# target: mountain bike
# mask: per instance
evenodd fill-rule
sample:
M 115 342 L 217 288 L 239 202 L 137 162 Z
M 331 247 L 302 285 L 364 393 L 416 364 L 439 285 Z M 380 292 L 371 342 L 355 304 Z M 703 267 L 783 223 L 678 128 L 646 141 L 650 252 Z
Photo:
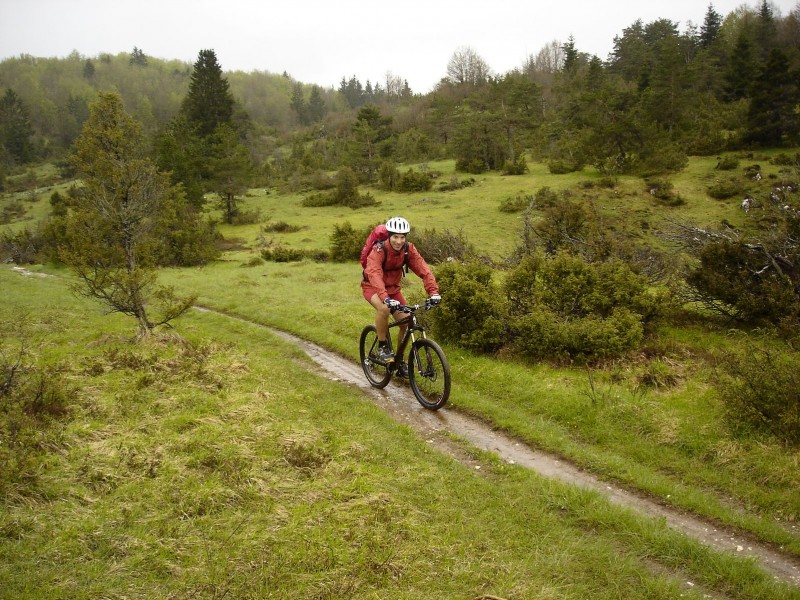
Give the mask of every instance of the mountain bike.
M 425 324 L 416 316 L 419 310 L 429 310 L 437 306 L 426 300 L 424 304 L 402 305 L 395 310 L 411 315 L 403 322 L 396 321 L 390 324 L 388 341 L 391 346 L 391 329 L 404 324 L 408 326 L 397 346 L 396 356 L 399 361 L 408 347 L 408 355 L 406 361 L 410 386 L 415 396 L 422 406 L 429 409 L 437 410 L 443 407 L 449 398 L 451 378 L 449 365 L 442 349 L 436 342 L 426 336 Z M 382 362 L 377 355 L 378 343 L 377 329 L 374 324 L 369 324 L 362 330 L 360 338 L 360 359 L 363 370 L 372 387 L 383 388 L 388 384 L 396 370 L 396 362 Z

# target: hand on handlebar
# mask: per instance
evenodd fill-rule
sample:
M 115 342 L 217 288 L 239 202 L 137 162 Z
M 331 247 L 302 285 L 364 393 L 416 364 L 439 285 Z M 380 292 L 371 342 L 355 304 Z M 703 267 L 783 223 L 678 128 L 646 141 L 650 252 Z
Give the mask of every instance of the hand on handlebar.
M 427 299 L 427 304 L 432 307 L 434 306 L 438 306 L 440 304 L 441 300 L 441 296 L 438 294 L 433 294 Z
M 392 311 L 396 310 L 401 307 L 401 303 L 400 302 L 394 299 L 390 298 L 386 298 L 383 303 Z

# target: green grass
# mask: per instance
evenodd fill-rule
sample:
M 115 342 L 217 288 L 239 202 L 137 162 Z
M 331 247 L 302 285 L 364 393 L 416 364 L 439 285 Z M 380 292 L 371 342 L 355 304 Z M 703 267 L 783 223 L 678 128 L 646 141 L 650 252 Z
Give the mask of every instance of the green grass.
M 798 597 L 742 561 L 712 553 L 655 522 L 631 515 L 594 495 L 557 484 L 480 454 L 481 471 L 475 472 L 438 454 L 404 428 L 393 423 L 356 390 L 311 375 L 302 354 L 257 324 L 285 329 L 355 360 L 359 331 L 374 315 L 360 295 L 360 266 L 353 264 L 264 263 L 257 259 L 261 225 L 222 227 L 227 239 L 240 238 L 242 246 L 208 267 L 164 270 L 161 280 L 198 296 L 198 303 L 245 320 L 194 311 L 176 322 L 177 331 L 143 346 L 130 345 L 134 325 L 68 293 L 66 270 L 33 265 L 60 278 L 24 277 L 0 266 L 1 318 L 18 322 L 20 312 L 28 313 L 30 346 L 42 364 L 56 365 L 75 396 L 69 417 L 41 440 L 44 455 L 34 486 L 9 494 L 0 510 L 0 590 L 11 590 L 11 597 L 64 597 L 476 597 L 486 593 L 509 598 L 670 598 L 714 593 L 733 598 Z M 709 385 L 716 353 L 739 342 L 725 330 L 700 320 L 662 327 L 646 353 L 593 372 L 475 355 L 445 345 L 453 373 L 452 409 L 469 412 L 533 445 L 561 455 L 586 469 L 675 506 L 729 525 L 800 556 L 800 453 L 762 436 L 733 435 L 722 425 L 720 400 Z M 621 178 L 613 191 L 589 186 L 593 171 L 554 177 L 536 163 L 524 177 L 478 176 L 475 186 L 454 192 L 401 195 L 372 191 L 382 205 L 370 209 L 302 208 L 302 197 L 252 190 L 242 204 L 301 230 L 265 236 L 295 248 L 325 249 L 334 224 L 349 221 L 358 228 L 401 213 L 417 228 L 461 229 L 479 251 L 499 261 L 515 248 L 522 216 L 499 211 L 502 200 L 547 186 L 595 204 L 612 227 L 634 227 L 642 239 L 661 245 L 655 234 L 675 219 L 705 225 L 744 222 L 738 199 L 715 201 L 704 195 L 717 158 L 696 159 L 672 181 L 686 204 L 670 208 L 656 204 L 640 179 Z M 779 172 L 761 156 L 740 161 L 740 168 L 758 161 L 767 178 Z M 407 298 L 424 297 L 418 278 L 407 278 Z M 453 163 L 431 164 L 449 179 Z M 641 385 L 650 380 L 665 382 L 655 389 Z
M 50 451 L 33 487 L 5 500 L 0 516 L 0 580 L 4 598 L 174 597 L 241 598 L 472 598 L 487 594 L 508 598 L 700 598 L 707 592 L 734 598 L 799 598 L 798 591 L 776 583 L 746 561 L 715 553 L 667 529 L 663 523 L 615 507 L 596 494 L 547 480 L 483 454 L 475 456 L 482 468 L 477 471 L 437 452 L 405 427 L 395 423 L 355 389 L 316 376 L 302 353 L 257 325 L 195 310 L 180 320 L 177 331 L 135 346 L 128 337 L 130 324 L 68 294 L 65 278 L 24 277 L 2 266 L 0 278 L 8 302 L 0 307 L 2 320 L 14 319 L 22 299 L 29 309 L 29 344 L 50 361 L 59 360 L 62 374 L 75 386 L 70 415 L 49 442 Z
M 800 555 L 800 540 L 790 529 L 800 515 L 800 454 L 766 438 L 736 438 L 722 426 L 720 403 L 709 386 L 710 368 L 692 362 L 692 353 L 698 350 L 677 338 L 672 353 L 680 379 L 673 387 L 636 393 L 637 377 L 648 364 L 625 364 L 594 375 L 596 391 L 592 392 L 587 371 L 521 363 L 473 355 L 445 345 L 454 375 L 450 406 L 472 413 L 538 447 L 564 455 L 585 468 L 662 499 L 668 503 L 749 531 Z M 372 317 L 371 309 L 358 294 L 358 265 L 309 263 L 269 264 L 252 267 L 233 262 L 207 269 L 171 271 L 168 275 L 169 282 L 198 293 L 198 302 L 247 319 L 285 329 L 356 360 L 358 332 Z M 712 350 L 732 341 L 697 329 L 680 333 L 697 340 L 706 338 Z M 423 297 L 418 278 L 410 277 L 411 296 Z

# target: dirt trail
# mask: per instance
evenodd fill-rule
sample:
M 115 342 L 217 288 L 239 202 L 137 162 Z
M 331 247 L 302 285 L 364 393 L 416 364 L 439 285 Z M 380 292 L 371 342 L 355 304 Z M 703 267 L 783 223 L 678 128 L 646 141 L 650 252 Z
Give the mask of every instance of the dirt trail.
M 408 386 L 392 382 L 382 391 L 369 386 L 360 365 L 286 332 L 269 329 L 276 335 L 301 347 L 310 358 L 323 369 L 322 375 L 359 387 L 392 417 L 416 430 L 431 445 L 466 462 L 470 461 L 463 452 L 446 434 L 452 433 L 468 441 L 477 448 L 497 454 L 504 461 L 531 469 L 544 476 L 598 491 L 614 503 L 657 518 L 663 518 L 668 526 L 684 533 L 717 550 L 754 558 L 764 569 L 785 582 L 800 586 L 800 559 L 786 555 L 734 533 L 723 530 L 698 518 L 664 506 L 597 478 L 554 456 L 532 449 L 477 420 L 446 407 L 436 412 L 426 410 L 417 402 Z

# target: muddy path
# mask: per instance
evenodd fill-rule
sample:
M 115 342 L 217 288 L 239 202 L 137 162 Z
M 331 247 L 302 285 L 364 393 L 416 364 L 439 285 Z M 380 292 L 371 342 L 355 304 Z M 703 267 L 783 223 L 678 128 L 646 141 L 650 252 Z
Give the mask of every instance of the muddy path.
M 598 478 L 557 457 L 533 449 L 478 420 L 447 407 L 435 412 L 424 409 L 415 399 L 409 385 L 392 382 L 383 390 L 375 389 L 368 384 L 359 364 L 286 332 L 269 329 L 275 335 L 300 347 L 320 368 L 319 373 L 331 379 L 358 387 L 391 417 L 413 429 L 433 447 L 477 468 L 479 464 L 468 456 L 449 434 L 453 434 L 482 450 L 496 454 L 505 462 L 531 469 L 544 476 L 597 491 L 608 498 L 610 502 L 665 521 L 667 525 L 717 550 L 741 556 L 752 557 L 765 570 L 781 580 L 800 587 L 800 559 L 779 552 L 734 532 L 724 530 L 699 518 L 662 505 Z

